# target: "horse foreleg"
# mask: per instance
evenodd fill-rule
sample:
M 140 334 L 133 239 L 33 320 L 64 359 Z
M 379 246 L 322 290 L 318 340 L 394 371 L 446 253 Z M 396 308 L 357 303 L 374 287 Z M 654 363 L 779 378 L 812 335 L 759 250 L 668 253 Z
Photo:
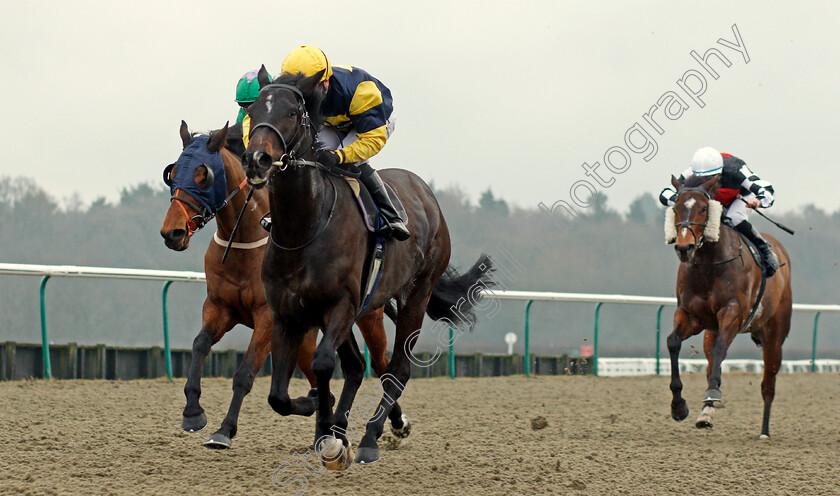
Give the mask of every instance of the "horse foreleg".
M 288 393 L 289 382 L 293 373 L 300 348 L 308 329 L 288 328 L 275 318 L 271 336 L 272 376 L 272 382 L 268 402 L 275 411 L 281 415 L 295 415 L 310 416 L 315 412 L 316 400 L 310 396 L 303 397 L 292 400 Z
M 700 332 L 701 328 L 683 309 L 679 308 L 675 311 L 674 318 L 674 331 L 668 336 L 667 341 L 671 365 L 671 377 L 670 388 L 672 393 L 671 414 L 673 419 L 677 421 L 681 421 L 688 417 L 689 411 L 686 401 L 682 398 L 681 394 L 683 386 L 680 379 L 679 362 L 679 356 L 682 342 L 689 337 Z
M 254 331 L 247 350 L 243 359 L 233 377 L 233 395 L 228 412 L 219 429 L 204 443 L 205 447 L 222 449 L 231 447 L 233 438 L 236 434 L 238 429 L 238 418 L 244 398 L 250 393 L 255 378 L 261 369 L 270 351 L 271 343 L 272 317 L 267 307 L 262 307 L 262 311 L 254 315 Z
M 354 418 L 352 427 L 350 423 L 350 414 L 353 403 L 364 376 L 365 363 L 354 337 L 351 331 L 345 341 L 337 349 L 344 377 L 344 385 L 338 402 L 335 408 L 335 423 L 332 430 L 336 438 L 341 439 L 349 447 L 348 433 L 354 433 L 359 419 Z M 348 456 L 347 462 L 351 461 L 353 456 Z
M 228 309 L 217 304 L 208 298 L 204 304 L 202 318 L 203 322 L 201 330 L 194 340 L 192 348 L 192 355 L 184 391 L 186 398 L 186 405 L 183 411 L 182 428 L 185 432 L 197 432 L 205 428 L 207 422 L 206 415 L 199 401 L 201 394 L 201 380 L 204 363 L 211 350 L 212 346 L 220 340 L 222 336 L 232 328 L 235 322 Z
M 705 401 L 701 412 L 697 419 L 695 424 L 697 428 L 713 428 L 714 403 L 711 401 Z M 707 330 L 704 332 L 704 353 L 706 356 L 708 363 L 711 364 L 713 359 L 712 351 L 716 340 L 717 333 Z M 710 379 L 713 367 L 707 365 L 707 384 Z
M 336 435 L 334 429 L 335 421 L 331 404 L 330 381 L 334 372 L 336 350 L 349 338 L 348 334 L 352 333 L 352 327 L 354 315 L 354 308 L 349 302 L 349 297 L 345 297 L 325 314 L 323 336 L 313 355 L 312 368 L 317 382 L 318 416 L 316 423 L 316 438 L 315 448 L 328 470 L 345 470 L 352 461 L 349 451 L 349 444 L 343 434 Z M 352 402 L 349 390 L 345 390 L 349 397 L 342 394 L 342 400 Z M 348 352 L 346 346 L 341 353 Z M 350 377 L 351 386 L 354 380 Z M 352 362 L 353 358 L 347 357 Z
M 384 324 L 384 309 L 377 309 L 357 319 L 357 323 L 370 352 L 372 367 L 379 378 L 387 372 L 389 362 L 387 356 L 387 339 Z M 410 434 L 410 423 L 408 419 L 403 413 L 399 404 L 395 402 L 389 415 L 392 433 L 397 437 L 404 438 Z

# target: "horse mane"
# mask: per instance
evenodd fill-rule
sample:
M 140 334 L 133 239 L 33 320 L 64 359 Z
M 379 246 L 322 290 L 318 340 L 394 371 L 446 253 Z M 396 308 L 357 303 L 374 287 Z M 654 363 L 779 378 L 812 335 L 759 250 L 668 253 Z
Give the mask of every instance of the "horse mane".
M 693 175 L 686 179 L 684 183 L 684 187 L 688 188 L 695 187 L 700 187 L 715 176 L 707 176 Z
M 309 115 L 311 122 L 317 126 L 321 121 L 321 114 L 320 110 L 323 99 L 323 94 L 319 91 L 308 91 L 301 87 L 301 83 L 306 77 L 303 73 L 287 74 L 284 73 L 277 77 L 271 84 L 284 84 L 298 88 L 302 92 L 305 103 L 305 107 Z

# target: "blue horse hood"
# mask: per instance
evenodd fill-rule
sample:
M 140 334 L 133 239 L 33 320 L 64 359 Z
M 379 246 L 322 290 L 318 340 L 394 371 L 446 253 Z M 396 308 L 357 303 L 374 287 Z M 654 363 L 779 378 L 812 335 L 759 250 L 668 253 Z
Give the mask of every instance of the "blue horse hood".
M 183 151 L 175 163 L 175 173 L 170 186 L 171 194 L 175 196 L 175 191 L 179 189 L 187 193 L 191 196 L 210 212 L 214 213 L 224 205 L 226 196 L 226 181 L 224 165 L 221 152 L 210 153 L 207 148 L 210 136 L 204 135 L 199 135 L 194 137 Z M 195 169 L 205 164 L 213 174 L 214 180 L 208 189 L 201 189 L 194 181 Z

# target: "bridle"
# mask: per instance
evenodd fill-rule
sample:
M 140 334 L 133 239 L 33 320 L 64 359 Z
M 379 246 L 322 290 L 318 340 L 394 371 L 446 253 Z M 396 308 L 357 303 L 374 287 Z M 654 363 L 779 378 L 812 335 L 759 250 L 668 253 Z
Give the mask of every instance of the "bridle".
M 285 89 L 291 91 L 295 96 L 298 106 L 297 114 L 300 119 L 294 134 L 288 142 L 278 128 L 269 122 L 262 122 L 253 126 L 249 133 L 249 139 L 258 128 L 267 128 L 278 137 L 284 152 L 278 160 L 274 160 L 266 173 L 270 180 L 276 173 L 286 171 L 290 166 L 294 168 L 313 167 L 326 172 L 332 172 L 318 162 L 296 158 L 302 150 L 311 150 L 316 142 L 316 135 L 313 131 L 311 119 L 306 109 L 304 95 L 297 87 L 285 84 L 276 83 L 267 85 L 261 88 L 260 92 L 273 89 Z M 285 251 L 295 251 L 303 248 L 314 242 L 327 228 L 335 212 L 338 196 L 335 184 L 332 180 L 328 180 L 332 187 L 333 201 L 325 222 L 307 241 L 297 246 L 283 246 L 274 239 L 274 233 L 273 228 L 269 233 L 269 238 L 274 246 Z M 310 143 L 305 146 L 308 137 Z
M 289 166 L 298 167 L 310 166 L 315 167 L 323 167 L 319 163 L 296 158 L 301 151 L 312 147 L 315 143 L 315 135 L 310 117 L 306 109 L 304 96 L 297 87 L 285 84 L 276 83 L 267 85 L 261 88 L 259 92 L 275 89 L 285 89 L 291 91 L 295 96 L 298 106 L 297 116 L 300 116 L 300 121 L 291 139 L 287 142 L 281 131 L 275 126 L 268 122 L 262 122 L 255 125 L 250 129 L 249 139 L 258 128 L 266 128 L 273 132 L 280 140 L 284 153 L 278 160 L 272 162 L 267 173 L 272 172 L 273 167 L 284 172 Z M 304 147 L 304 143 L 307 137 L 311 138 L 308 147 Z
M 176 203 L 180 208 L 187 220 L 187 224 L 188 238 L 200 230 L 216 216 L 217 212 L 229 204 L 230 200 L 245 187 L 247 183 L 247 179 L 243 179 L 241 183 L 227 196 L 222 204 L 214 210 L 211 210 L 202 205 L 198 204 L 178 195 L 180 188 L 175 190 L 175 194 L 170 197 L 170 202 L 176 201 Z M 198 214 L 190 216 L 183 204 L 185 204 L 193 208 Z
M 707 208 L 706 219 L 703 223 L 697 222 L 692 222 L 688 219 L 681 222 L 674 222 L 678 233 L 681 228 L 688 229 L 692 234 L 696 249 L 699 249 L 703 245 L 704 239 L 704 235 L 701 234 L 699 240 L 694 230 L 690 226 L 700 226 L 704 231 L 708 224 L 709 218 L 709 213 Z M 686 192 L 699 192 L 706 196 L 707 200 L 711 200 L 713 199 L 710 193 L 701 187 L 695 187 L 691 188 L 683 188 L 677 193 L 677 197 Z
M 709 221 L 709 210 L 707 206 L 706 218 L 704 222 L 692 222 L 687 219 L 681 222 L 674 222 L 678 233 L 681 228 L 688 229 L 694 238 L 695 250 L 699 250 L 702 247 L 705 240 L 705 233 L 698 238 L 694 230 L 690 226 L 700 226 L 704 233 Z M 742 257 L 742 250 L 743 246 L 739 237 L 739 247 L 738 254 L 731 258 L 723 261 L 711 262 L 690 262 L 694 265 L 723 265 Z M 691 187 L 689 188 L 683 188 L 678 191 L 677 197 L 685 192 L 698 192 L 703 194 L 709 201 L 713 200 L 712 195 L 702 187 Z

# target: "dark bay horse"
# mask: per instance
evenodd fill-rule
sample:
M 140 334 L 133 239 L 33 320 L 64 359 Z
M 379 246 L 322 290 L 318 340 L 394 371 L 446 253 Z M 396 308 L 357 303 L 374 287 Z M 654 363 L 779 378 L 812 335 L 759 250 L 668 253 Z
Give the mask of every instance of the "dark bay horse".
M 784 247 L 773 237 L 765 234 L 783 265 L 773 276 L 767 279 L 763 294 L 753 315 L 762 287 L 762 273 L 733 228 L 721 224 L 722 205 L 711 198 L 719 177 L 711 179 L 694 176 L 684 184 L 672 177 L 672 182 L 678 193 L 676 203 L 666 216 L 665 230 L 667 242 L 676 242 L 675 248 L 681 262 L 678 272 L 676 291 L 678 302 L 674 317 L 674 332 L 666 339 L 671 361 L 672 377 L 670 386 L 673 396 L 670 413 L 675 420 L 682 421 L 689 415 L 689 409 L 681 394 L 682 389 L 678 361 L 681 344 L 684 340 L 705 330 L 704 349 L 708 362 L 707 376 L 708 386 L 704 399 L 704 408 L 696 422 L 697 428 L 711 428 L 715 402 L 721 401 L 721 364 L 730 345 L 739 332 L 749 332 L 753 340 L 763 348 L 764 375 L 761 387 L 764 405 L 761 439 L 769 438 L 769 422 L 771 406 L 775 393 L 775 381 L 782 359 L 782 345 L 790 330 L 792 305 L 790 257 Z
M 224 251 L 246 197 L 244 172 L 239 158 L 229 149 L 241 142 L 241 132 L 237 126 L 229 134 L 227 126 L 210 137 L 191 134 L 185 122 L 181 123 L 180 133 L 184 148 L 179 161 L 165 171 L 165 180 L 172 185 L 173 196 L 161 229 L 161 234 L 167 247 L 179 251 L 187 249 L 192 235 L 215 216 L 216 232 L 206 252 L 204 262 L 207 281 L 207 297 L 203 305 L 201 330 L 193 343 L 191 363 L 184 391 L 187 403 L 183 413 L 182 428 L 188 432 L 200 431 L 207 425 L 206 415 L 199 402 L 201 391 L 200 382 L 204 362 L 212 346 L 238 323 L 254 329 L 247 351 L 233 378 L 233 397 L 227 414 L 220 428 L 204 444 L 213 448 L 229 448 L 236 433 L 238 416 L 244 397 L 250 392 L 255 377 L 262 367 L 270 351 L 270 339 L 273 322 L 271 311 L 266 302 L 260 273 L 268 235 L 259 223 L 260 216 L 269 209 L 266 191 L 255 191 L 243 215 L 228 256 L 223 265 Z M 383 320 L 383 312 L 380 308 L 359 318 L 357 323 L 371 352 L 372 366 L 379 375 L 387 371 L 387 341 Z M 317 332 L 309 332 L 304 338 L 297 364 L 314 389 L 317 384 L 310 365 L 316 344 Z M 409 426 L 407 418 L 400 416 L 392 420 L 391 428 L 397 436 L 408 436 Z M 179 167 L 184 167 L 184 174 L 179 175 Z M 213 186 L 219 188 L 214 197 Z
M 353 458 L 346 432 L 351 405 L 362 380 L 363 364 L 350 328 L 354 318 L 361 313 L 363 276 L 373 241 L 362 222 L 352 194 L 344 179 L 327 172 L 314 159 L 315 128 L 323 95 L 317 87 L 321 74 L 306 78 L 301 75 L 283 76 L 270 85 L 264 68 L 259 73 L 262 89 L 258 99 L 250 108 L 252 131 L 246 155 L 246 174 L 251 185 L 268 188 L 273 223 L 262 271 L 267 300 L 275 316 L 272 343 L 273 374 L 269 403 L 280 415 L 310 415 L 317 407 L 316 437 L 323 436 L 315 447 L 328 469 L 346 469 Z M 469 272 L 460 276 L 447 271 L 451 247 L 447 225 L 432 191 L 419 177 L 402 169 L 380 170 L 381 178 L 397 192 L 406 209 L 411 237 L 407 240 L 386 242 L 383 271 L 372 297 L 371 308 L 380 307 L 392 298 L 397 302 L 396 335 L 393 354 L 386 376 L 381 378 L 383 394 L 374 418 L 367 422 L 355 462 L 371 463 L 381 459 L 377 441 L 382 434 L 383 422 L 410 378 L 410 354 L 425 314 L 462 326 L 472 324 L 469 317 L 476 295 L 469 292 L 491 271 L 491 261 L 484 255 Z M 290 398 L 287 385 L 306 332 L 314 326 L 322 329 L 324 334 L 314 354 L 312 366 L 317 381 L 318 401 L 308 397 Z M 337 351 L 346 380 L 334 414 L 327 399 Z

